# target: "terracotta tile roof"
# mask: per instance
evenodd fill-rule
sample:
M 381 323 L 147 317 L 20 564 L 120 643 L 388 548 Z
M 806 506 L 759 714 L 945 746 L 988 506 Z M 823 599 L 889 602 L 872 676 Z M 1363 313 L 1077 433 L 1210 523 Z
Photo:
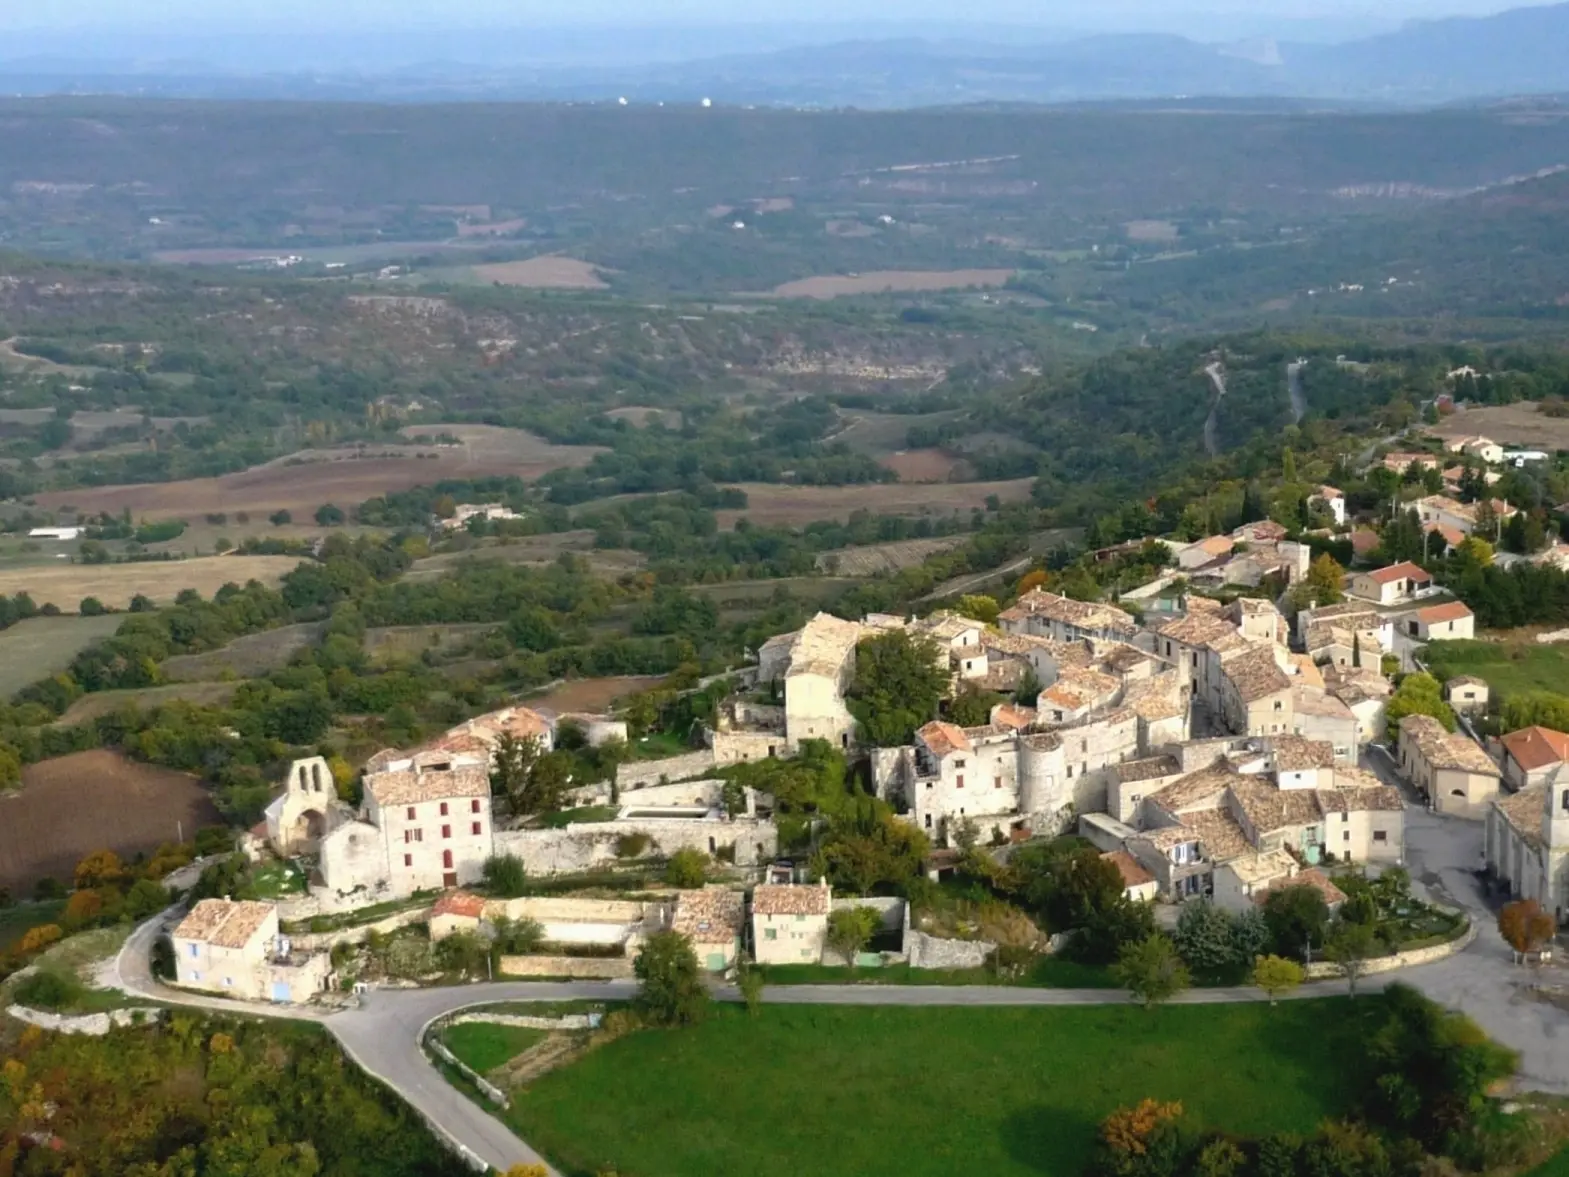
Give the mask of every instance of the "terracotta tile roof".
M 1489 687 L 1487 681 L 1480 677 L 1468 675 L 1462 675 L 1449 678 L 1444 685 L 1450 689 L 1467 686 L 1478 687 Z
M 1350 710 L 1343 701 L 1321 690 L 1304 685 L 1294 687 L 1293 698 L 1294 713 L 1300 715 L 1311 715 L 1323 718 L 1351 721 L 1355 719 Z
M 706 887 L 701 890 L 680 892 L 672 919 L 672 930 L 684 935 L 694 944 L 730 944 L 740 935 L 744 920 L 744 894 L 722 887 Z
M 1426 534 L 1439 534 L 1443 539 L 1448 547 L 1459 547 L 1466 539 L 1465 533 L 1451 526 L 1439 523 L 1431 523 L 1424 530 Z
M 1216 535 L 1202 539 L 1191 544 L 1188 550 L 1195 549 L 1202 551 L 1212 556 L 1218 556 L 1226 554 L 1232 551 L 1236 542 L 1230 535 Z
M 1142 759 L 1122 762 L 1115 767 L 1119 780 L 1124 783 L 1132 783 L 1175 775 L 1181 771 L 1179 762 L 1173 757 L 1166 754 Z
M 1126 889 L 1154 882 L 1154 876 L 1130 854 L 1124 850 L 1117 850 L 1101 854 L 1102 859 L 1110 861 L 1118 870 Z
M 1293 772 L 1314 768 L 1331 768 L 1334 763 L 1334 747 L 1332 742 L 1308 739 L 1300 736 L 1281 735 L 1270 738 L 1269 743 L 1277 771 Z
M 1038 650 L 1053 651 L 1060 645 L 1051 639 L 1035 635 L 1019 634 L 1011 634 L 987 629 L 982 635 L 981 640 L 982 647 L 988 650 L 1018 657 L 1026 657 Z
M 983 629 L 984 624 L 948 610 L 941 610 L 923 619 L 918 620 L 910 626 L 911 633 L 922 634 L 940 642 L 951 642 L 966 633 Z
M 1288 533 L 1284 526 L 1272 520 L 1267 519 L 1245 524 L 1238 528 L 1232 533 L 1234 537 L 1243 538 L 1250 537 L 1258 541 L 1268 542 L 1272 541 L 1277 542 L 1284 539 Z
M 788 676 L 807 674 L 836 675 L 851 654 L 863 631 L 860 623 L 841 619 L 830 614 L 819 612 L 795 635 L 791 647 Z
M 1318 487 L 1315 493 L 1316 497 L 1322 498 L 1326 500 L 1331 500 L 1344 498 L 1344 493 L 1340 490 L 1332 486 L 1325 484 Z
M 1201 854 L 1215 862 L 1226 861 L 1248 852 L 1252 848 L 1241 826 L 1231 814 L 1221 810 L 1205 810 L 1182 815 L 1181 824 L 1196 834 L 1200 844 Z
M 1204 806 L 1212 808 L 1238 775 L 1227 765 L 1223 763 L 1205 768 L 1189 774 L 1165 786 L 1146 798 L 1175 816 L 1190 807 Z
M 759 915 L 827 915 L 830 910 L 831 891 L 828 887 L 819 885 L 759 885 L 754 890 L 752 900 L 753 913 Z
M 1041 616 L 1079 629 L 1134 633 L 1138 628 L 1132 616 L 1114 606 L 1096 602 L 1083 602 L 1035 589 L 1018 600 L 1010 609 L 1003 612 L 999 617 L 1009 620 L 1020 620 L 1032 616 Z
M 1279 789 L 1272 783 L 1253 777 L 1239 777 L 1231 786 L 1230 792 L 1241 811 L 1259 835 L 1279 830 L 1316 824 L 1322 816 L 1314 791 L 1305 789 Z
M 1366 529 L 1353 530 L 1350 538 L 1353 550 L 1357 555 L 1366 555 L 1376 549 L 1382 540 L 1377 532 Z
M 1147 721 L 1157 721 L 1186 715 L 1187 705 L 1181 687 L 1173 673 L 1130 684 L 1125 694 L 1123 703 L 1138 716 Z
M 207 943 L 218 948 L 243 949 L 276 911 L 276 906 L 270 903 L 221 899 L 202 899 L 172 932 L 175 938 Z
M 1345 784 L 1341 770 L 1337 770 L 1337 788 L 1316 790 L 1317 803 L 1324 814 L 1360 812 L 1398 812 L 1404 810 L 1404 802 L 1399 790 L 1390 786 L 1378 784 L 1355 786 Z
M 364 790 L 382 806 L 406 805 L 450 798 L 488 798 L 491 792 L 488 769 L 484 766 L 458 765 L 447 771 L 430 770 L 424 771 L 406 770 L 390 771 L 366 775 Z
M 991 717 L 993 726 L 1022 730 L 1031 726 L 1037 721 L 1037 711 L 1032 708 L 1009 704 L 998 704 L 993 710 Z
M 1062 668 L 1058 681 L 1041 693 L 1038 707 L 1048 702 L 1064 709 L 1074 711 L 1108 702 L 1115 696 L 1121 684 L 1117 678 L 1099 672 L 1072 667 Z
M 1548 786 L 1543 784 L 1529 786 L 1511 795 L 1500 795 L 1492 802 L 1510 825 L 1528 845 L 1538 849 L 1543 846 L 1542 829 L 1548 796 Z
M 486 901 L 481 897 L 462 890 L 450 890 L 438 898 L 431 910 L 432 917 L 447 915 L 478 919 L 482 916 Z
M 1498 777 L 1501 773 L 1498 767 L 1477 744 L 1465 736 L 1449 734 L 1439 721 L 1427 715 L 1412 715 L 1401 719 L 1399 729 L 1402 737 L 1409 735 L 1428 764 L 1435 769 L 1459 770 Z
M 1273 881 L 1291 876 L 1297 869 L 1296 860 L 1283 849 L 1269 852 L 1244 855 L 1225 864 L 1243 883 L 1256 885 L 1262 883 L 1267 885 Z
M 1160 637 L 1192 647 L 1203 647 L 1238 634 L 1237 628 L 1230 622 L 1216 615 L 1189 611 L 1185 616 L 1156 624 L 1152 631 Z
M 1416 610 L 1416 616 L 1423 624 L 1430 625 L 1473 617 L 1472 611 L 1463 602 L 1455 601 Z
M 1319 891 L 1328 906 L 1333 907 L 1345 901 L 1346 896 L 1327 875 L 1315 868 L 1307 868 L 1254 895 L 1254 902 L 1261 904 L 1266 901 L 1271 891 L 1288 889 L 1292 887 L 1307 886 Z
M 1543 726 L 1532 726 L 1502 736 L 1501 742 L 1506 751 L 1525 772 L 1532 772 L 1569 759 L 1569 735 Z
M 963 728 L 941 721 L 932 721 L 917 730 L 916 734 L 935 757 L 943 758 L 957 751 L 972 752 L 972 746 Z
M 1222 673 L 1244 703 L 1251 703 L 1290 688 L 1290 680 L 1277 664 L 1272 650 L 1267 647 L 1257 647 L 1224 663 Z
M 1405 561 L 1364 574 L 1376 584 L 1383 585 L 1406 579 L 1422 582 L 1431 582 L 1432 576 L 1413 562 Z

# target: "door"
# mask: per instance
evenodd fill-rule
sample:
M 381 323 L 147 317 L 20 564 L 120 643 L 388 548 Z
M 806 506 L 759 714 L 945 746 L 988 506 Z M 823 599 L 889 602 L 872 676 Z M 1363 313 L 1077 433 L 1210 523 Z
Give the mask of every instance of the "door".
M 288 1003 L 291 999 L 290 985 L 286 982 L 279 981 L 272 983 L 271 992 L 271 999 L 275 1002 Z
M 446 888 L 453 888 L 458 886 L 458 874 L 454 871 L 448 871 L 443 874 L 443 886 Z
M 714 972 L 722 972 L 725 967 L 725 955 L 722 953 L 709 953 L 707 959 L 707 966 L 709 971 Z

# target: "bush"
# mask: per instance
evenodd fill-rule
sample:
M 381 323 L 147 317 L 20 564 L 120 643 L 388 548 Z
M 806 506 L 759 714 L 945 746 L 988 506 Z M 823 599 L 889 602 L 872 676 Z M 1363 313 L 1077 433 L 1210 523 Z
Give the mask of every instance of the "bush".
M 696 956 L 689 940 L 677 931 L 656 932 L 648 938 L 634 964 L 634 972 L 642 986 L 635 1006 L 646 1020 L 655 1025 L 674 1026 L 692 1024 L 702 1020 L 708 1010 L 710 996 L 701 976 Z
M 653 839 L 645 833 L 629 833 L 618 836 L 614 846 L 615 857 L 622 860 L 628 860 L 640 857 L 653 843 Z
M 701 852 L 691 848 L 683 848 L 672 855 L 667 864 L 665 872 L 665 881 L 671 886 L 687 889 L 701 887 L 706 879 L 708 857 Z
M 50 971 L 38 971 L 24 978 L 15 988 L 14 996 L 18 1004 L 31 1008 L 49 1010 L 61 1010 L 73 1004 L 82 994 L 82 986 L 72 978 Z
M 108 611 L 98 598 L 90 596 L 81 600 L 79 604 L 79 614 L 85 617 L 105 615 Z
M 514 898 L 525 894 L 528 885 L 525 865 L 519 857 L 510 854 L 493 856 L 486 860 L 482 873 L 485 884 L 493 895 L 503 898 Z

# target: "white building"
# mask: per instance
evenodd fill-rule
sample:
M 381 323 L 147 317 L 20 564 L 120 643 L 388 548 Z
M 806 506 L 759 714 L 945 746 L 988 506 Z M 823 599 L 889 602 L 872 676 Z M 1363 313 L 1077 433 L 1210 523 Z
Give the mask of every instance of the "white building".
M 1485 850 L 1487 864 L 1516 896 L 1536 900 L 1562 924 L 1569 920 L 1569 769 L 1561 766 L 1543 782 L 1495 799 L 1487 812 Z
M 827 939 L 828 921 L 831 908 L 831 891 L 826 883 L 816 885 L 768 884 L 756 886 L 752 898 L 752 930 L 754 959 L 759 964 L 815 964 L 820 962 Z
M 325 954 L 294 954 L 288 937 L 280 935 L 277 908 L 273 903 L 206 899 L 199 901 L 171 934 L 178 984 L 239 999 L 303 1003 L 327 987 L 332 969 Z

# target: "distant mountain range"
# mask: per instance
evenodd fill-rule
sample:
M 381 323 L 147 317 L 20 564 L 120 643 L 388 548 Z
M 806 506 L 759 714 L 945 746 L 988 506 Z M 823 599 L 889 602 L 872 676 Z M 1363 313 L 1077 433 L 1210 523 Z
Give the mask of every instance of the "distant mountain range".
M 1003 42 L 993 28 L 974 37 L 880 38 L 671 60 L 673 44 L 653 45 L 641 61 L 619 38 L 608 38 L 602 55 L 579 43 L 570 59 L 542 53 L 538 38 L 499 39 L 480 63 L 450 58 L 392 68 L 370 62 L 359 71 L 265 72 L 205 64 L 201 55 L 176 62 L 138 57 L 112 61 L 74 57 L 67 51 L 0 61 L 0 90 L 18 94 L 113 93 L 193 97 L 246 97 L 396 101 L 491 100 L 689 102 L 707 98 L 723 104 L 890 107 L 976 103 L 1055 103 L 1207 97 L 1239 99 L 1307 98 L 1334 104 L 1430 105 L 1516 95 L 1569 92 L 1569 4 L 1511 10 L 1491 17 L 1414 22 L 1395 32 L 1336 44 L 1262 40 L 1216 45 L 1168 35 L 1124 34 L 1058 39 L 1046 35 Z M 459 42 L 431 39 L 430 53 L 462 52 Z M 225 58 L 211 43 L 211 61 Z M 183 48 L 200 55 L 201 42 Z

